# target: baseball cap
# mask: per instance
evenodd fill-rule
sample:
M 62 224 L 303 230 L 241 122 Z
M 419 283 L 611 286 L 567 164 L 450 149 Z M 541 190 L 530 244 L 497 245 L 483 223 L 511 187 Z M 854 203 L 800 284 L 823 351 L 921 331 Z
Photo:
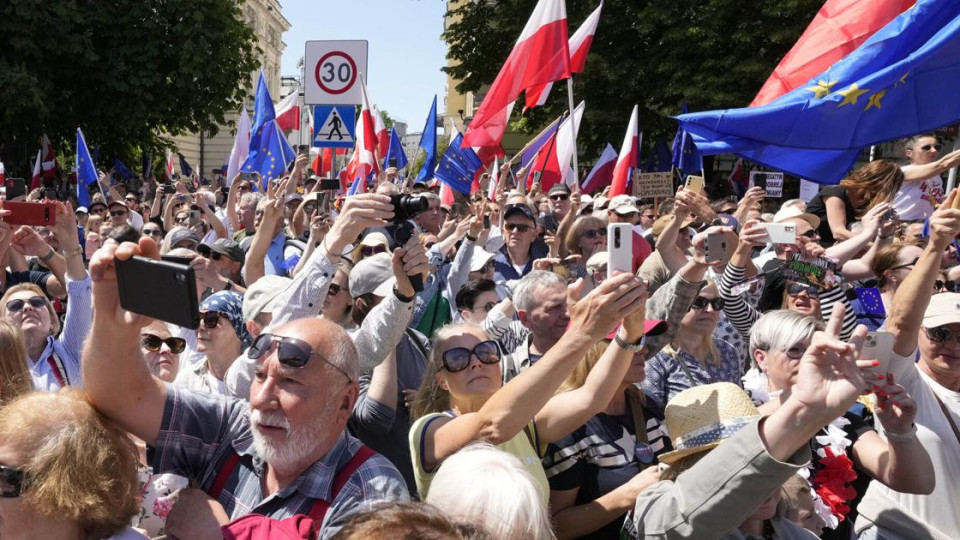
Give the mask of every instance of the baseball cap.
M 212 251 L 225 255 L 237 262 L 244 262 L 245 258 L 244 251 L 240 248 L 239 244 L 231 239 L 225 238 L 218 238 L 212 245 L 202 244 L 202 245 L 207 247 Z
M 599 269 L 605 267 L 608 263 L 609 256 L 607 251 L 600 251 L 593 254 L 586 262 L 585 266 L 588 271 L 594 271 Z
M 566 184 L 558 182 L 551 186 L 548 192 L 548 196 L 557 193 L 563 193 L 570 194 L 571 192 L 570 188 Z
M 804 212 L 801 209 L 794 206 L 787 206 L 782 208 L 774 215 L 773 222 L 778 223 L 782 222 L 788 219 L 798 218 L 808 222 L 814 229 L 818 228 L 821 222 L 820 218 L 812 214 Z
M 624 194 L 613 197 L 608 204 L 607 209 L 621 215 L 626 215 L 632 213 L 639 213 L 639 210 L 636 205 L 635 200 L 632 196 Z
M 87 213 L 88 215 L 89 211 L 88 208 L 85 206 L 80 206 L 76 208 L 75 213 Z
M 517 203 L 509 206 L 504 213 L 503 219 L 505 220 L 512 216 L 521 215 L 527 219 L 536 223 L 536 219 L 533 213 L 527 205 L 522 203 Z
M 960 323 L 960 293 L 939 293 L 932 296 L 923 318 L 922 325 L 927 328 L 932 328 L 954 323 Z
M 392 290 L 396 281 L 392 267 L 392 255 L 388 253 L 380 253 L 363 259 L 349 272 L 349 289 L 352 297 L 356 298 L 369 293 L 382 297 L 388 296 Z
M 374 231 L 369 233 L 364 236 L 359 245 L 365 246 L 390 245 L 388 239 L 383 233 Z
M 295 193 L 294 193 L 287 195 L 284 199 L 284 203 L 287 204 L 291 202 L 296 201 L 298 202 L 303 200 L 303 196 L 299 194 Z
M 244 321 L 250 321 L 262 313 L 273 313 L 279 306 L 274 304 L 277 297 L 292 283 L 293 279 L 275 275 L 265 275 L 248 287 L 245 292 L 242 307 L 242 313 Z
M 186 240 L 190 240 L 195 244 L 200 244 L 200 238 L 192 230 L 181 227 L 173 229 L 169 234 L 169 244 L 171 247 L 175 246 L 180 242 Z
M 126 205 L 124 199 L 118 199 L 116 200 L 112 200 L 107 204 L 108 208 L 115 206 L 121 206 L 126 207 Z
M 493 259 L 495 255 L 478 246 L 473 249 L 470 265 L 470 272 L 476 272 L 481 271 L 488 262 Z

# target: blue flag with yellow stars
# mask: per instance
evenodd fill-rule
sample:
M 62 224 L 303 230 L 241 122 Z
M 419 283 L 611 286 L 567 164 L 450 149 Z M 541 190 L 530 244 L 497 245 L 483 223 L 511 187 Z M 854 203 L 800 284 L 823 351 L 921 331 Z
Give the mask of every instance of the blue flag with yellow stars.
M 259 73 L 258 83 L 255 97 L 253 122 L 251 130 L 248 157 L 261 147 L 261 140 L 266 124 L 276 118 L 274 105 L 266 82 L 262 70 Z
M 703 168 L 702 156 L 697 147 L 690 133 L 686 132 L 681 126 L 676 133 L 672 148 L 672 154 L 671 165 L 681 172 L 681 176 L 684 177 L 689 174 L 695 174 L 700 172 Z M 681 114 L 687 114 L 688 110 L 687 102 L 683 101 Z
M 881 293 L 878 288 L 855 288 L 856 299 L 852 303 L 855 312 L 859 323 L 865 325 L 871 330 L 876 330 L 884 323 L 886 316 L 885 309 L 883 305 Z
M 435 177 L 455 190 L 466 195 L 470 195 L 472 182 L 476 173 L 483 165 L 481 161 L 471 147 L 461 148 L 462 134 L 458 133 L 456 137 L 451 141 L 446 151 L 440 160 L 435 173 Z
M 77 194 L 78 206 L 90 207 L 89 185 L 98 182 L 98 174 L 83 135 L 82 131 L 78 127 L 77 132 L 76 153 L 75 164 L 77 171 Z
M 282 131 L 277 124 L 275 120 L 271 120 L 264 126 L 260 140 L 260 145 L 255 152 L 251 148 L 251 152 L 241 167 L 243 172 L 259 172 L 262 182 L 260 187 L 265 193 L 269 182 L 282 176 L 291 162 L 295 161 L 296 153 L 287 141 Z
M 764 106 L 679 115 L 680 128 L 693 134 L 695 143 L 702 154 L 732 153 L 767 166 L 825 184 L 836 184 L 853 165 L 862 149 L 871 145 L 930 131 L 960 120 L 960 0 L 919 0 L 916 4 L 873 35 L 857 49 L 805 84 Z

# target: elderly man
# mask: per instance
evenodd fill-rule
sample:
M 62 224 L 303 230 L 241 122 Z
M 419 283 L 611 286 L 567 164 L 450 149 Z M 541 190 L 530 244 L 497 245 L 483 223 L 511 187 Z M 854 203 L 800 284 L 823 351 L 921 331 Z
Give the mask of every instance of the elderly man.
M 538 360 L 565 334 L 570 319 L 567 312 L 567 282 L 558 275 L 548 271 L 538 270 L 527 275 L 519 282 L 513 295 L 519 321 L 530 332 L 516 349 L 501 361 L 504 384 Z
M 415 217 L 413 221 L 418 231 L 423 234 L 427 233 L 436 235 L 439 234 L 443 223 L 443 214 L 441 211 L 441 201 L 438 195 L 429 192 L 425 192 L 420 195 L 428 200 L 428 210 L 422 212 Z
M 543 242 L 536 242 L 538 231 L 535 214 L 524 196 L 513 196 L 508 201 L 504 208 L 503 234 L 505 243 L 494 258 L 495 264 L 495 280 L 498 284 L 522 278 L 532 270 L 534 260 L 548 256 L 548 249 Z
M 960 164 L 960 150 L 938 157 L 942 146 L 933 133 L 912 136 L 905 142 L 905 154 L 910 163 L 902 167 L 904 181 L 893 202 L 893 206 L 902 220 L 911 221 L 927 219 L 933 212 L 934 207 L 943 200 L 944 192 L 941 174 Z
M 221 537 L 220 526 L 250 512 L 277 519 L 310 513 L 319 538 L 330 538 L 354 512 L 375 501 L 404 500 L 408 497 L 402 476 L 382 457 L 367 450 L 344 429 L 357 399 L 358 356 L 351 340 L 339 326 L 318 319 L 301 319 L 277 326 L 271 333 L 261 333 L 248 354 L 257 362 L 249 402 L 179 389 L 153 377 L 139 355 L 139 326 L 148 321 L 121 308 L 114 267 L 116 257 L 126 258 L 138 252 L 155 257 L 158 253 L 150 240 L 142 240 L 142 249 L 130 244 L 108 244 L 90 261 L 94 283 L 95 320 L 85 349 L 83 366 L 90 400 L 98 410 L 153 447 L 151 463 L 157 473 L 180 471 L 213 495 L 213 499 L 189 496 L 190 505 L 181 509 L 198 517 L 181 521 L 193 528 L 168 532 L 184 538 Z M 334 486 L 337 475 L 347 481 L 341 490 Z

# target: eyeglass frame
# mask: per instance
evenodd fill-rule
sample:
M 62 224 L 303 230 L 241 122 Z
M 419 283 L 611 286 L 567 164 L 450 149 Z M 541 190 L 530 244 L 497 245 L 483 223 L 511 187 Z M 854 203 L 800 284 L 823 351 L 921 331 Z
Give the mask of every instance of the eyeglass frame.
M 800 294 L 805 292 L 810 299 L 820 299 L 820 290 L 816 286 L 799 283 L 791 283 L 786 285 L 785 292 L 792 298 L 797 298 Z M 794 293 L 791 292 L 791 288 L 795 288 L 797 287 L 801 288 Z
M 483 309 L 487 314 L 499 303 L 492 301 L 486 303 L 482 305 L 476 305 L 471 308 L 471 312 L 477 311 L 479 309 Z
M 566 201 L 570 199 L 570 195 L 565 193 L 556 193 L 552 195 L 548 195 L 548 199 L 557 202 L 562 201 Z
M 903 269 L 911 266 L 915 266 L 919 261 L 919 257 L 915 257 L 911 262 L 897 265 L 890 268 L 889 270 L 894 270 Z
M 585 230 L 581 232 L 581 237 L 591 240 L 598 238 L 603 238 L 607 237 L 607 229 L 600 227 L 602 228 L 591 229 Z
M 21 312 L 28 302 L 35 310 L 47 307 L 47 300 L 43 296 L 36 295 L 26 299 L 17 299 L 9 300 L 4 307 L 9 314 Z M 22 302 L 18 308 L 15 309 L 10 305 L 17 302 Z M 34 302 L 35 298 L 40 300 L 38 302 Z
M 688 311 L 691 310 L 704 311 L 708 306 L 711 307 L 714 312 L 721 312 L 725 304 L 725 299 L 719 296 L 711 299 L 703 296 L 698 296 L 693 301 Z M 702 303 L 702 306 L 698 306 L 697 303 Z
M 444 351 L 441 355 L 441 368 L 450 373 L 457 373 L 465 370 L 469 368 L 473 357 L 475 357 L 484 365 L 490 365 L 499 364 L 502 356 L 496 341 L 492 340 L 487 340 L 479 343 L 472 348 L 462 347 L 455 347 Z M 454 351 L 468 351 L 467 361 L 465 365 L 458 369 L 452 369 L 450 368 L 447 356 Z M 491 346 L 496 352 L 496 360 L 487 362 L 477 353 L 477 349 L 482 346 Z
M 940 345 L 945 344 L 952 339 L 960 345 L 960 332 L 954 332 L 945 326 L 940 326 L 929 328 L 925 326 L 921 326 L 921 329 L 931 343 Z M 948 334 L 942 337 L 935 337 L 931 335 L 931 331 L 944 331 Z
M 214 310 L 208 310 L 199 312 L 201 326 L 207 330 L 211 330 L 219 327 L 221 319 L 227 319 L 227 315 L 226 313 Z M 215 314 L 216 318 L 216 323 L 212 327 L 209 323 L 208 320 L 211 314 Z
M 145 349 L 152 352 L 159 352 L 165 343 L 172 354 L 180 354 L 186 349 L 186 341 L 185 339 L 173 336 L 166 338 L 161 338 L 155 334 L 145 333 L 140 334 L 140 346 Z M 144 343 L 144 340 L 153 338 L 160 341 L 159 345 L 155 348 L 148 346 Z M 178 347 L 174 347 L 171 343 L 171 341 L 178 344 Z
M 273 344 L 277 344 L 277 359 L 282 365 L 298 369 L 302 368 L 307 365 L 309 359 L 315 356 L 323 362 L 337 370 L 347 378 L 349 384 L 354 382 L 352 378 L 343 369 L 326 359 L 314 350 L 310 344 L 297 338 L 267 333 L 261 333 L 254 341 L 247 353 L 248 357 L 254 360 L 258 360 L 275 348 Z M 288 361 L 291 359 L 281 357 L 280 346 L 287 344 L 297 349 L 302 353 L 309 353 L 304 361 L 299 364 Z M 256 345 L 266 338 L 270 339 L 268 348 L 264 350 L 260 350 Z M 255 357 L 252 353 L 256 353 L 260 351 Z

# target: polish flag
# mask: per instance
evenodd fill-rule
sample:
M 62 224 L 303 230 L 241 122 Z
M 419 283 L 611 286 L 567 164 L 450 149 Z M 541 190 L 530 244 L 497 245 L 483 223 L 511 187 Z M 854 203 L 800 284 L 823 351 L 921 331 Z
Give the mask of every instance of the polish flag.
M 915 0 L 873 0 L 866 2 L 859 0 L 828 0 L 795 44 L 774 70 L 749 106 L 753 107 L 764 105 L 803 85 L 855 50 L 875 33 L 895 18 L 915 4 Z
M 471 145 L 474 150 L 485 164 L 489 162 L 485 160 L 491 156 L 502 156 L 504 152 L 500 143 L 509 121 L 515 102 L 511 101 L 505 108 L 492 118 L 483 126 L 478 125 L 474 130 L 475 122 L 472 120 L 467 132 L 469 135 L 472 129 L 474 144 Z M 479 155 L 482 153 L 486 155 Z
M 487 194 L 487 200 L 495 202 L 498 188 L 500 169 L 499 162 L 499 158 L 495 157 L 494 159 L 493 168 L 490 177 Z
M 454 192 L 450 185 L 445 182 L 441 182 L 439 195 L 441 202 L 441 206 L 451 207 L 455 202 L 455 197 Z
M 357 161 L 358 173 L 365 179 L 372 173 L 379 173 L 379 168 L 376 157 L 378 144 L 376 132 L 376 123 L 373 110 L 362 74 L 360 78 L 361 100 L 361 112 L 356 131 L 356 137 L 355 156 Z
M 491 122 L 500 123 L 510 103 L 516 100 L 521 91 L 534 86 L 571 77 L 571 70 L 566 11 L 564 0 L 539 0 L 518 40 L 471 121 L 462 143 L 463 147 L 479 147 L 492 146 L 489 140 L 491 135 L 497 145 L 502 140 L 503 130 L 486 129 Z
M 56 176 L 57 160 L 56 154 L 47 135 L 43 133 L 42 140 L 42 165 L 43 177 L 46 179 L 52 179 Z
M 578 132 L 585 104 L 581 102 L 574 110 L 573 123 L 570 122 L 570 117 L 565 118 L 560 124 L 554 135 L 554 140 L 547 142 L 542 148 L 531 170 L 541 172 L 540 182 L 543 191 L 547 192 L 554 184 L 561 183 L 569 184 L 573 146 L 571 130 L 575 127 Z M 527 177 L 532 178 L 532 174 Z
M 6 182 L 5 181 L 5 176 L 6 174 L 5 167 L 2 161 L 0 161 L 0 183 Z
M 580 73 L 584 70 L 586 59 L 595 34 L 603 4 L 602 0 L 600 4 L 588 17 L 578 29 L 570 38 L 568 43 L 571 57 L 571 73 Z M 542 105 L 546 102 L 553 85 L 553 81 L 544 84 L 526 89 L 525 110 Z
M 242 165 L 246 160 L 248 156 L 251 133 L 251 120 L 245 108 L 242 108 L 232 149 L 227 163 L 226 184 L 229 188 L 232 184 L 233 180 L 240 171 Z
M 390 134 L 386 127 L 381 114 L 376 105 L 373 105 L 373 113 L 375 128 L 374 130 L 377 144 L 377 160 L 384 159 L 389 148 Z
M 167 154 L 165 163 L 164 168 L 165 176 L 168 181 L 172 181 L 173 177 L 175 173 L 175 159 L 171 151 L 167 149 Z
M 599 190 L 612 182 L 614 170 L 617 159 L 617 154 L 612 145 L 608 143 L 598 160 L 582 184 L 582 191 L 588 194 Z
M 42 150 L 38 150 L 38 154 L 33 170 L 30 186 L 31 191 L 40 187 L 42 182 Z
M 638 167 L 639 156 L 638 107 L 636 104 L 631 115 L 630 121 L 620 153 L 614 169 L 613 178 L 609 195 L 611 198 L 617 195 L 626 194 L 628 184 L 632 170 Z
M 278 103 L 275 108 L 276 120 L 278 126 L 282 131 L 287 132 L 300 128 L 301 110 L 299 88 L 298 88 Z

